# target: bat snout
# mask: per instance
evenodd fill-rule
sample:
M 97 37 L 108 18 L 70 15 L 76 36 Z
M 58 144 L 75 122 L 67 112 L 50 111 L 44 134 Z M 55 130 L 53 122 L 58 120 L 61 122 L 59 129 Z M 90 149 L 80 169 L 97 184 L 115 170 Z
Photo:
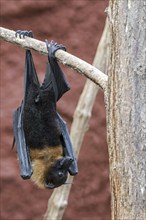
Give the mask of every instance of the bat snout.
M 46 186 L 45 184 L 46 188 L 53 189 L 56 187 L 55 184 L 51 183 L 53 182 L 47 182 L 46 180 Z

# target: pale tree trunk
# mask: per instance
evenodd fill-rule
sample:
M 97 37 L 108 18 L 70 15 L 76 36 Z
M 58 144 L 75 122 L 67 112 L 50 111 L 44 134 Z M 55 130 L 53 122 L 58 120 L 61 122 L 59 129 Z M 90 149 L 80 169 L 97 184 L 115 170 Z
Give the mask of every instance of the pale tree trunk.
M 109 72 L 108 93 L 107 119 L 108 133 L 109 158 L 110 162 L 110 177 L 112 202 L 112 220 L 142 220 L 146 219 L 146 76 L 145 67 L 146 63 L 145 56 L 145 14 L 144 10 L 146 5 L 146 1 L 142 0 L 110 0 L 110 5 L 108 13 L 110 19 L 111 41 L 111 58 L 110 60 L 111 64 Z

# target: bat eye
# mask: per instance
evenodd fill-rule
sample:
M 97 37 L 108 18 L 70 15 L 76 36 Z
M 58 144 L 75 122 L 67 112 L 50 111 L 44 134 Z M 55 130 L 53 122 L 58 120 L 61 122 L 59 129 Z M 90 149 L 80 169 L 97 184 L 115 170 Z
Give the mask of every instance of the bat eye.
M 61 179 L 63 176 L 63 172 L 59 172 L 58 175 Z

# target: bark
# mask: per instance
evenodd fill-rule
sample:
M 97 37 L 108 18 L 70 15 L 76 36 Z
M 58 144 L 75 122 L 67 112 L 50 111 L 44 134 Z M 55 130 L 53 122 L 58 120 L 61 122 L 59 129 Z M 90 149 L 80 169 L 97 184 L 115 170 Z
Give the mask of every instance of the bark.
M 142 220 L 146 219 L 146 86 L 145 55 L 145 33 L 144 29 L 145 25 L 144 15 L 145 16 L 144 8 L 146 4 L 145 0 L 110 0 L 110 6 L 108 12 L 109 12 L 111 36 L 111 59 L 110 57 L 111 67 L 109 72 L 108 93 L 107 120 L 108 128 L 108 143 L 109 149 L 110 171 L 111 197 L 112 195 L 112 219 L 117 220 Z
M 99 89 L 99 87 L 95 84 L 89 80 L 87 78 L 87 80 L 82 93 L 79 100 L 77 107 L 74 114 L 73 121 L 71 128 L 71 133 L 70 133 L 72 141 L 73 146 L 76 153 L 77 158 L 78 157 L 82 142 L 86 132 L 88 129 L 91 116 L 92 109 L 95 101 L 96 95 Z M 70 194 L 71 185 L 64 185 L 54 190 L 48 202 L 48 207 L 45 216 L 44 220 L 61 220 L 68 202 L 69 192 Z M 93 65 L 100 68 L 102 71 L 107 72 L 108 62 L 107 62 L 109 51 L 109 40 L 108 34 L 109 36 L 108 27 L 108 23 L 106 22 L 105 28 L 99 44 L 97 50 Z M 68 182 L 72 182 L 73 178 L 71 177 L 70 176 Z

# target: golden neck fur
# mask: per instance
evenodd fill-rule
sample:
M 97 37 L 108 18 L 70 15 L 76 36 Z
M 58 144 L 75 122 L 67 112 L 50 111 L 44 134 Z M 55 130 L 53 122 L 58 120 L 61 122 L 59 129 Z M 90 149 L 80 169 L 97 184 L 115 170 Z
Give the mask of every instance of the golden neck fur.
M 63 157 L 63 149 L 61 145 L 59 145 L 57 146 L 49 147 L 47 146 L 41 150 L 39 149 L 30 149 L 30 156 L 32 163 L 33 174 L 31 178 L 33 182 L 34 182 L 41 188 L 45 188 L 45 178 L 48 172 L 49 168 L 53 165 L 54 161 L 59 159 Z

